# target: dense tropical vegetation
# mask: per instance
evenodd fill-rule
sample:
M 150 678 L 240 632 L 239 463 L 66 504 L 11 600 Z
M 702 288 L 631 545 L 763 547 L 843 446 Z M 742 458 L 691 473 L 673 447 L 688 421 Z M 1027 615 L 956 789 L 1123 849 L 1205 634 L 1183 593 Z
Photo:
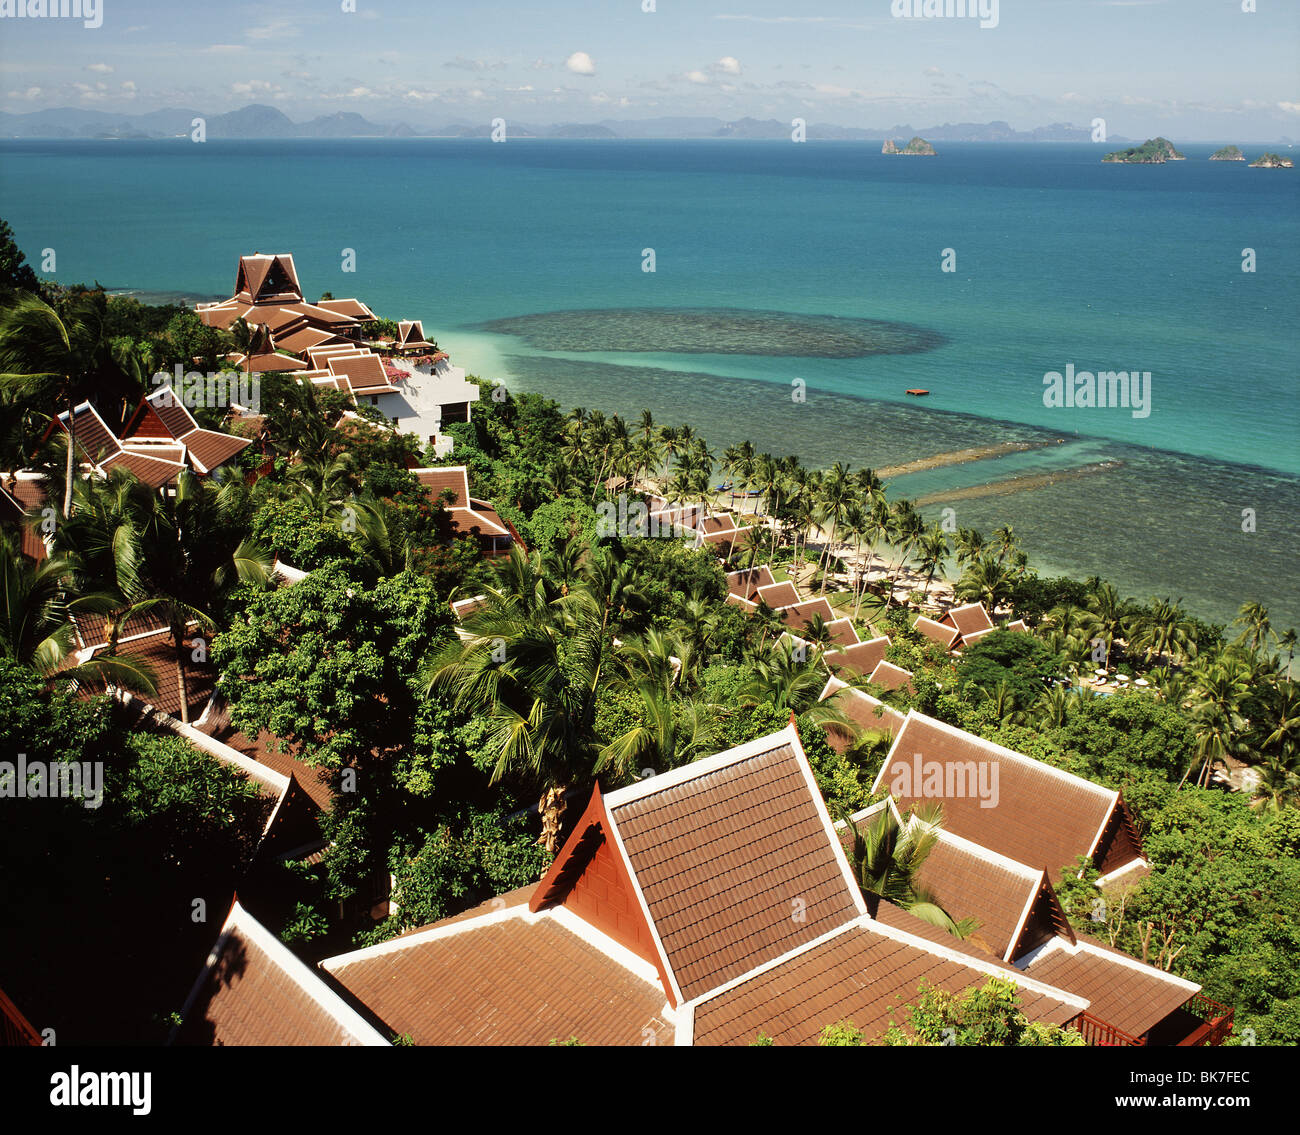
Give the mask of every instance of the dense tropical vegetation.
M 716 553 L 672 539 L 597 536 L 597 508 L 652 481 L 668 497 L 735 506 L 747 529 L 728 551 L 736 567 L 766 563 L 856 622 L 862 637 L 890 635 L 889 660 L 913 672 L 911 685 L 880 695 L 1122 791 L 1136 816 L 1154 871 L 1133 893 L 1108 895 L 1099 921 L 1086 883 L 1061 889 L 1079 928 L 1200 983 L 1263 1043 L 1300 1043 L 1300 754 L 1300 709 L 1290 671 L 1296 639 L 1250 602 L 1228 628 L 1197 621 L 1172 597 L 1129 600 L 1104 580 L 1040 579 L 1009 526 L 989 534 L 928 523 L 871 470 L 811 469 L 740 442 L 717 455 L 689 426 L 661 426 L 647 411 L 635 422 L 484 384 L 471 421 L 449 428 L 474 489 L 520 532 L 528 548 L 489 562 L 407 470 L 441 460 L 379 424 L 343 417 L 343 399 L 269 373 L 260 390 L 268 437 L 229 471 L 155 495 L 124 473 L 96 482 L 69 476 L 71 450 L 57 432 L 46 440 L 51 417 L 89 396 L 112 427 L 133 410 L 153 368 L 222 356 L 233 346 L 183 309 L 157 309 L 97 293 L 56 290 L 6 301 L 0 312 L 0 466 L 46 469 L 58 508 L 47 561 L 32 563 L 9 531 L 0 547 L 5 584 L 0 623 L 0 726 L 6 756 L 105 760 L 112 789 L 101 812 L 65 807 L 15 813 L 29 869 L 4 872 L 5 909 L 46 909 L 32 942 L 0 944 L 0 965 L 11 995 L 30 985 L 24 967 L 51 942 L 82 942 L 162 875 L 141 952 L 118 957 L 124 982 L 143 977 L 163 941 L 176 944 L 186 977 L 168 1003 L 112 1006 L 139 1039 L 156 1039 L 211 940 L 234 885 L 263 893 L 267 921 L 309 959 L 388 937 L 537 880 L 596 782 L 608 790 L 796 723 L 832 814 L 865 808 L 888 743 L 869 731 L 837 753 L 823 726 L 848 724 L 824 702 L 824 626 L 810 629 L 813 650 L 796 649 L 771 611 L 748 615 L 729 605 Z M 187 706 L 186 663 L 200 634 L 233 726 L 252 738 L 264 733 L 328 775 L 336 802 L 326 819 L 328 850 L 312 865 L 253 869 L 263 799 L 239 776 L 97 694 L 105 681 L 146 694 L 171 683 Z M 1027 620 L 1031 634 L 997 630 L 953 660 L 913 629 L 947 575 L 957 596 Z M 938 917 L 910 882 L 924 834 L 881 827 L 862 835 L 855 862 L 864 889 Z M 989 1007 L 923 997 L 910 1043 L 934 1043 L 934 1029 L 980 1032 L 1007 1005 L 995 989 Z M 160 673 L 117 657 L 122 627 L 149 612 L 167 624 L 177 665 Z M 72 618 L 82 611 L 104 618 L 110 645 L 87 669 L 73 657 Z M 1100 664 L 1147 685 L 1098 698 L 1083 677 Z M 378 920 L 359 898 L 374 878 L 393 876 L 395 909 Z M 449 601 L 474 596 L 485 601 L 457 628 Z M 275 560 L 310 573 L 293 587 L 277 584 Z M 189 900 L 208 896 L 208 925 L 186 923 Z M 1014 1026 L 1010 1043 L 1056 1043 Z

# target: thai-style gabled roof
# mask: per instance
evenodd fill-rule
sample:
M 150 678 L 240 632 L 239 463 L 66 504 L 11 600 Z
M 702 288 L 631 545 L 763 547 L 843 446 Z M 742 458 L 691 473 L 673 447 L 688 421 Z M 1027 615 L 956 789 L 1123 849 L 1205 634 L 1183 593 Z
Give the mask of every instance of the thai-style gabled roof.
M 889 636 L 879 636 L 864 642 L 858 642 L 846 645 L 839 650 L 829 651 L 825 654 L 825 660 L 835 674 L 861 675 L 868 678 L 884 658 L 885 653 L 891 644 Z
M 756 568 L 744 569 L 729 573 L 725 576 L 729 593 L 736 594 L 745 599 L 752 601 L 758 590 L 775 582 L 771 569 L 766 565 Z
M 676 1005 L 699 996 L 866 911 L 862 898 L 830 833 L 830 820 L 793 726 L 785 731 L 643 781 L 603 798 L 609 838 L 619 852 L 669 982 L 669 1001 Z M 580 856 L 583 848 L 571 838 L 560 857 Z M 558 901 L 557 893 L 546 891 L 546 902 Z M 559 880 L 568 867 L 562 862 L 555 874 Z
M 358 322 L 370 322 L 375 320 L 375 314 L 366 304 L 356 298 L 342 298 L 340 299 L 322 299 L 317 302 L 317 306 L 347 317 Z
M 786 626 L 795 630 L 806 629 L 815 615 L 820 615 L 825 623 L 830 624 L 836 617 L 833 609 L 825 599 L 818 598 L 804 601 L 778 609 L 777 613 Z
M 667 1017 L 664 995 L 652 968 L 564 909 L 534 913 L 522 905 L 502 902 L 499 909 L 461 919 L 448 919 L 375 946 L 324 960 L 320 967 L 396 1035 L 410 1036 L 416 1045 L 545 1045 L 575 1037 L 585 1045 L 674 1044 L 674 1033 Z
M 894 664 L 882 659 L 868 677 L 869 682 L 890 691 L 905 687 L 911 688 L 913 673 Z
M 950 609 L 944 617 L 943 623 L 956 629 L 963 638 L 976 633 L 993 629 L 995 625 L 982 603 L 972 603 Z
M 814 1045 L 823 1029 L 843 1020 L 862 1030 L 868 1043 L 877 1041 L 893 1023 L 906 1024 L 907 1015 L 902 1006 L 916 1001 L 921 984 L 953 993 L 983 985 L 991 977 L 1009 978 L 1006 968 L 991 959 L 983 960 L 947 945 L 866 917 L 839 927 L 798 951 L 709 995 L 693 1006 L 692 1037 L 698 1045 L 749 1045 L 763 1032 L 777 1045 Z M 1087 1009 L 1087 1001 L 1042 982 L 1021 977 L 1017 982 L 1021 1010 L 1030 1020 L 1061 1026 Z
M 398 328 L 399 333 L 396 345 L 398 350 L 415 349 L 431 349 L 436 345 L 426 340 L 421 321 L 417 320 L 411 321 L 398 321 Z
M 901 810 L 915 802 L 935 799 L 943 804 L 946 830 L 1034 869 L 1045 869 L 1053 882 L 1081 856 L 1102 858 L 1099 867 L 1112 870 L 1141 854 L 1128 841 L 1137 839 L 1118 793 L 911 710 L 873 787 L 893 789 Z M 1117 853 L 1107 861 L 1105 836 L 1109 830 Z M 973 787 L 977 782 L 985 787 L 983 798 Z
M 800 597 L 793 583 L 785 581 L 758 588 L 757 598 L 771 608 L 776 609 L 792 606 L 800 602 Z
M 438 500 L 443 490 L 450 489 L 456 495 L 447 507 L 457 534 L 468 535 L 474 527 L 478 528 L 481 536 L 494 538 L 513 537 L 511 531 L 489 505 L 469 497 L 467 467 L 462 466 L 415 468 L 408 470 L 428 489 L 431 500 Z
M 383 393 L 396 393 L 397 389 L 389 381 L 379 356 L 371 353 L 352 355 L 329 355 L 326 360 L 330 372 L 337 377 L 345 377 L 353 393 L 359 396 Z
M 895 735 L 901 727 L 906 715 L 863 691 L 852 688 L 838 678 L 830 677 L 818 700 L 832 699 L 835 706 L 845 713 L 858 728 L 869 732 Z M 849 748 L 854 738 L 848 731 L 838 724 L 826 725 L 829 745 L 841 753 Z
M 385 1046 L 390 1042 L 367 1020 L 347 1004 L 236 900 L 206 963 L 185 1004 L 182 1024 L 172 1040 L 175 1044 L 211 1046 Z
M 251 439 L 202 428 L 170 385 L 164 385 L 143 399 L 128 422 L 125 432 L 128 442 L 135 442 L 130 452 L 160 460 L 163 452 L 153 450 L 151 443 L 172 438 L 182 446 L 185 457 L 197 473 L 207 474 L 239 454 L 252 443 Z
M 302 301 L 303 297 L 291 253 L 273 255 L 257 254 L 239 257 L 233 298 L 248 303 L 261 303 Z
M 121 448 L 116 436 L 89 401 L 84 401 L 73 408 L 73 430 L 76 448 L 81 460 L 96 467 L 105 459 L 119 452 Z M 67 433 L 69 416 L 65 410 L 48 427 L 44 435 L 47 439 L 56 427 Z
M 1021 963 L 1026 975 L 1086 997 L 1091 1002 L 1088 1013 L 1139 1039 L 1176 1011 L 1194 994 L 1201 990 L 1199 985 L 1143 963 L 1120 952 L 1081 937 L 1075 944 L 1057 936 Z
M 914 629 L 927 639 L 946 651 L 950 649 L 960 636 L 960 632 L 955 627 L 932 620 L 924 616 L 919 616 L 914 625 Z

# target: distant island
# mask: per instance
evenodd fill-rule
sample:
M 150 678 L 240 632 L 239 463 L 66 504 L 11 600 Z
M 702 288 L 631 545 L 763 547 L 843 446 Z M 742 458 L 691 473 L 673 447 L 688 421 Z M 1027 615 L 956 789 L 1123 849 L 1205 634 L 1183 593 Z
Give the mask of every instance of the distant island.
M 938 156 L 935 147 L 919 136 L 914 136 L 901 150 L 892 139 L 886 140 L 882 148 L 882 153 L 889 154 L 924 156 Z
M 1158 137 L 1147 141 L 1139 146 L 1107 154 L 1102 160 L 1107 163 L 1146 164 L 1159 164 L 1173 160 L 1185 160 L 1185 156 L 1177 151 L 1172 143 L 1162 137 Z
M 1257 161 L 1250 163 L 1250 168 L 1294 168 L 1293 160 L 1271 152 L 1263 154 Z
M 1246 161 L 1245 156 L 1237 146 L 1233 145 L 1228 145 L 1215 152 L 1210 158 L 1211 161 Z

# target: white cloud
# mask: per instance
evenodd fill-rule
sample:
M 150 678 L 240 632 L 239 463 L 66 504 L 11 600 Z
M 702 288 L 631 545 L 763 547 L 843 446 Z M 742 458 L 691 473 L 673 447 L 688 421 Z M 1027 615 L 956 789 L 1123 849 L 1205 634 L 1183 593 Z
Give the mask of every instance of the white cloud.
M 706 84 L 710 82 L 709 77 L 704 72 L 697 70 L 686 72 L 685 77 L 689 82 L 700 84 Z
M 107 74 L 113 72 L 114 68 L 108 64 L 100 62 L 87 65 L 85 70 L 96 73 Z
M 715 68 L 723 73 L 731 75 L 740 75 L 742 70 L 739 62 L 736 58 L 729 56 L 724 56 L 717 61 Z
M 1300 102 L 1282 101 L 1277 103 L 1278 108 L 1284 112 L 1290 114 L 1300 114 Z
M 594 76 L 596 70 L 595 65 L 589 54 L 585 52 L 574 52 L 565 60 L 565 68 L 569 71 L 576 74 L 589 77 Z
M 121 89 L 124 91 L 134 93 L 137 89 L 134 81 L 127 80 L 121 83 Z
M 282 88 L 265 80 L 255 79 L 253 80 L 235 82 L 231 86 L 232 93 L 239 95 L 253 95 L 279 92 Z

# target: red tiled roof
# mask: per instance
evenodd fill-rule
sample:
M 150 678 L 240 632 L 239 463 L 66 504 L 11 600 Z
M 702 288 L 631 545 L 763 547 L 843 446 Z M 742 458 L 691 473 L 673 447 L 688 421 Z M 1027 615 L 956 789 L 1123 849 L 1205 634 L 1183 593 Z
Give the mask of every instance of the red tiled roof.
M 345 298 L 341 299 L 322 299 L 317 302 L 316 306 L 344 315 L 351 319 L 363 322 L 373 321 L 375 317 L 374 313 L 365 303 L 354 298 Z
M 1063 867 L 1072 866 L 1077 856 L 1092 854 L 1101 832 L 1119 802 L 1117 793 L 913 711 L 898 735 L 874 786 L 912 790 L 896 792 L 899 808 L 905 810 L 915 801 L 938 798 L 944 806 L 946 830 L 1030 867 L 1044 868 L 1055 883 Z M 986 808 L 977 794 L 963 789 L 962 795 L 919 796 L 912 785 L 917 761 L 932 762 L 967 775 L 983 773 L 985 786 L 996 783 L 995 805 Z
M 386 1045 L 388 1041 L 236 902 L 223 926 L 219 939 L 184 1008 L 184 1021 L 175 1038 L 176 1044 L 210 1046 L 291 1046 Z
M 122 449 L 101 461 L 100 468 L 106 472 L 119 468 L 127 469 L 142 482 L 152 488 L 156 489 L 175 483 L 180 473 L 185 469 L 184 465 L 141 453 L 137 450 L 128 450 Z
M 828 651 L 824 659 L 835 673 L 846 672 L 852 675 L 869 676 L 875 668 L 884 658 L 885 653 L 891 644 L 888 636 L 880 636 L 873 639 L 848 645 L 837 651 Z
M 1201 987 L 1097 944 L 1082 939 L 1075 948 L 1062 939 L 1056 938 L 1031 959 L 1025 970 L 1027 975 L 1091 1000 L 1088 1013 L 1136 1037 L 1140 1037 L 1183 1004 Z
M 450 919 L 375 947 L 325 960 L 321 967 L 398 1035 L 409 1035 L 417 1045 L 543 1045 L 575 1036 L 586 1045 L 630 1045 L 646 1043 L 646 1030 L 652 1028 L 655 1044 L 673 1044 L 673 1029 L 663 1023 L 664 994 L 657 984 L 629 970 L 550 913 L 532 917 L 515 905 L 503 917 L 461 921 Z
M 346 377 L 353 392 L 357 394 L 362 394 L 392 391 L 391 386 L 385 373 L 381 358 L 373 353 L 361 355 L 334 355 L 326 356 L 327 365 L 333 375 Z
M 771 608 L 776 609 L 792 606 L 800 602 L 800 597 L 797 590 L 792 582 L 786 581 L 769 585 L 758 589 L 757 596 L 761 601 Z
M 953 644 L 961 634 L 956 628 L 930 619 L 924 616 L 919 616 L 914 625 L 914 629 L 919 633 L 945 651 L 951 649 Z
M 891 691 L 904 687 L 910 687 L 913 676 L 911 672 L 882 659 L 867 679 L 870 683 Z
M 977 632 L 991 630 L 995 625 L 981 602 L 950 609 L 945 616 L 943 622 L 955 628 L 965 638 Z
M 764 565 L 758 568 L 745 569 L 726 574 L 726 580 L 729 592 L 751 601 L 758 589 L 771 584 L 775 582 L 771 570 L 768 566 Z
M 791 629 L 806 628 L 814 615 L 820 615 L 825 623 L 830 624 L 836 616 L 829 603 L 825 599 L 817 598 L 781 608 L 778 613 L 781 618 Z
M 902 726 L 905 715 L 861 690 L 853 689 L 832 676 L 823 690 L 820 700 L 832 699 L 835 706 L 843 712 L 861 729 L 877 733 L 896 734 Z M 840 725 L 827 725 L 828 743 L 838 752 L 846 751 L 850 746 L 851 739 Z
M 179 720 L 181 700 L 177 679 L 177 655 L 170 633 L 166 629 L 158 633 L 118 643 L 117 657 L 152 666 L 158 691 L 156 695 L 136 694 L 137 699 Z M 192 656 L 192 645 L 196 638 L 202 638 L 209 648 L 211 637 L 192 629 L 187 631 L 185 638 L 186 646 L 183 653 L 190 722 L 197 720 L 203 712 L 215 688 L 215 673 L 210 663 L 195 663 Z M 103 649 L 96 649 L 90 657 L 97 658 L 103 655 Z M 97 684 L 87 683 L 88 688 Z
M 121 450 L 118 439 L 87 400 L 75 407 L 73 415 L 73 430 L 77 449 L 85 461 L 97 465 L 106 457 Z M 67 432 L 69 415 L 65 410 L 56 420 L 59 428 Z M 54 428 L 52 424 L 47 434 Z
M 867 1042 L 877 1041 L 893 1022 L 906 1023 L 907 1013 L 900 1007 L 915 1000 L 922 982 L 951 993 L 982 986 L 1002 969 L 954 951 L 947 951 L 879 922 L 857 924 L 730 988 L 712 995 L 695 1007 L 693 1040 L 696 1045 L 747 1045 L 764 1032 L 778 1045 L 815 1045 L 823 1028 L 845 1020 L 864 1032 Z M 1022 1011 L 1029 1020 L 1061 1025 L 1078 1014 L 1083 1007 L 1022 981 L 1019 994 Z
M 198 429 L 185 436 L 184 442 L 197 469 L 201 473 L 210 472 L 239 454 L 252 443 L 250 439 L 204 429 Z
M 686 999 L 696 997 L 856 916 L 862 908 L 860 894 L 848 879 L 846 863 L 829 834 L 824 803 L 811 783 L 793 728 L 609 796 L 605 802 L 678 988 Z
M 467 507 L 469 496 L 468 491 L 467 468 L 463 466 L 449 467 L 419 468 L 411 470 L 423 486 L 429 489 L 430 499 L 437 500 L 444 489 L 451 489 L 456 494 L 449 507 L 462 509 Z

